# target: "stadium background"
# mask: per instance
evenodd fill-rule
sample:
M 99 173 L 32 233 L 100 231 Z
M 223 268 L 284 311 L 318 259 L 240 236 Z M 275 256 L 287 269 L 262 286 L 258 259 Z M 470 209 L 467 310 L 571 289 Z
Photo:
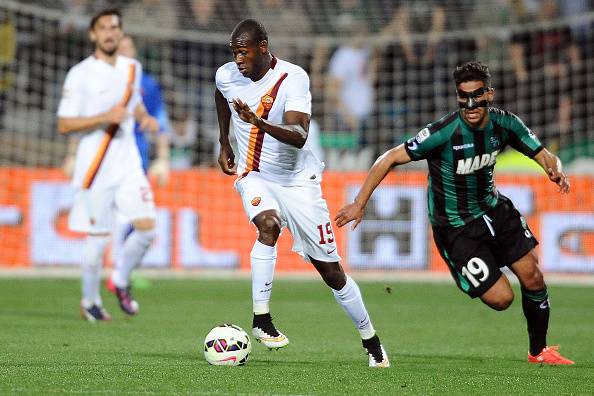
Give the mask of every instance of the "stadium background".
M 89 16 L 99 8 L 114 4 L 124 12 L 124 30 L 134 36 L 144 68 L 161 82 L 170 118 L 173 174 L 167 187 L 154 187 L 159 208 L 158 239 L 145 259 L 146 268 L 247 270 L 255 231 L 248 223 L 232 185 L 233 179 L 223 175 L 216 166 L 218 131 L 213 99 L 215 69 L 231 58 L 227 45 L 230 30 L 240 19 L 251 16 L 262 21 L 269 32 L 271 50 L 276 55 L 299 64 L 310 73 L 314 102 L 315 138 L 329 170 L 324 175 L 324 192 L 333 214 L 355 193 L 375 155 L 416 133 L 425 124 L 455 108 L 455 94 L 450 75 L 456 64 L 477 58 L 491 66 L 497 105 L 517 113 L 565 163 L 571 175 L 573 193 L 563 198 L 540 172 L 510 151 L 498 157 L 498 187 L 514 200 L 541 241 L 539 253 L 546 272 L 594 273 L 594 37 L 594 13 L 591 1 L 509 0 L 482 2 L 465 0 L 431 1 L 334 0 L 322 1 L 259 0 L 17 1 L 0 0 L 0 264 L 3 268 L 77 266 L 83 241 L 64 227 L 73 192 L 60 168 L 66 153 L 67 140 L 57 133 L 55 114 L 66 71 L 93 51 L 86 34 Z M 335 229 L 346 268 L 365 271 L 445 271 L 434 248 L 426 215 L 426 180 L 424 164 L 416 163 L 391 175 L 376 193 L 357 232 Z M 277 267 L 278 271 L 311 271 L 310 267 L 290 251 L 289 235 L 283 235 Z M 361 84 L 354 99 L 340 95 L 340 85 L 359 80 Z M 348 118 L 341 108 L 357 116 Z

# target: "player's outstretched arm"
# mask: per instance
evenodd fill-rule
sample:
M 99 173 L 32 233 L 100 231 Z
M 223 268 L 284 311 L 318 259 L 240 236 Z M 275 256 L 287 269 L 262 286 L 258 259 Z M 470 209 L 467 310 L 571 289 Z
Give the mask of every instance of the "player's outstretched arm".
M 558 185 L 560 193 L 568 193 L 570 189 L 570 183 L 568 178 L 562 169 L 562 163 L 558 157 L 550 152 L 544 147 L 533 159 L 545 170 L 550 180 Z
M 146 131 L 155 134 L 159 132 L 160 127 L 157 119 L 149 114 L 146 108 L 142 102 L 137 104 L 134 110 L 134 116 L 135 120 L 139 123 L 139 127 L 141 131 L 145 132 Z
M 156 158 L 152 163 L 148 171 L 149 175 L 155 177 L 159 186 L 165 186 L 168 184 L 170 175 L 170 152 L 169 133 L 160 133 L 156 139 Z
M 219 90 L 215 88 L 215 100 L 220 136 L 219 134 L 220 151 L 218 161 L 219 165 L 224 173 L 228 175 L 236 175 L 236 170 L 235 157 L 229 139 L 229 133 L 231 112 L 228 106 L 227 101 Z
M 351 228 L 354 230 L 360 222 L 364 214 L 364 209 L 374 190 L 386 176 L 392 167 L 410 162 L 411 159 L 403 144 L 393 148 L 386 152 L 377 159 L 371 168 L 359 192 L 353 202 L 341 208 L 333 220 L 339 228 L 354 220 L 354 222 Z
M 233 101 L 233 106 L 242 120 L 255 126 L 262 130 L 281 142 L 291 145 L 298 148 L 302 148 L 306 141 L 308 135 L 310 116 L 305 113 L 294 111 L 286 111 L 284 114 L 284 124 L 276 124 L 259 117 L 252 111 L 248 105 L 236 97 Z
M 58 131 L 62 134 L 77 132 L 90 132 L 100 128 L 107 128 L 108 125 L 113 124 L 118 124 L 122 121 L 129 115 L 126 107 L 122 104 L 118 104 L 105 112 L 94 116 L 82 117 L 58 117 Z

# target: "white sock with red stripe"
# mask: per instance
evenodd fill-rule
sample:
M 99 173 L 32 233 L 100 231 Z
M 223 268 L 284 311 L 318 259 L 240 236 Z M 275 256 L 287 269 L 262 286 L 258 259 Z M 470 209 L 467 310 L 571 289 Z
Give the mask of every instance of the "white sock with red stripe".
M 124 243 L 122 251 L 117 260 L 116 265 L 111 278 L 115 286 L 119 288 L 126 288 L 129 284 L 131 271 L 138 266 L 151 244 L 155 237 L 155 232 L 153 228 L 152 230 L 134 230 L 128 237 Z
M 345 286 L 340 290 L 332 290 L 336 300 L 350 317 L 353 322 L 359 331 L 362 339 L 367 339 L 371 338 L 375 335 L 375 331 L 365 306 L 358 286 L 354 280 L 350 276 L 346 275 L 347 280 Z
M 271 298 L 272 285 L 277 254 L 276 246 L 268 246 L 256 240 L 251 252 L 251 264 L 252 286 L 253 310 L 255 314 L 263 314 L 269 312 L 269 302 Z
M 102 302 L 100 295 L 100 288 L 101 274 L 105 250 L 109 241 L 109 236 L 88 235 L 85 241 L 83 252 L 81 267 L 81 285 L 82 299 L 81 303 L 84 308 L 89 308 L 94 304 L 101 306 Z

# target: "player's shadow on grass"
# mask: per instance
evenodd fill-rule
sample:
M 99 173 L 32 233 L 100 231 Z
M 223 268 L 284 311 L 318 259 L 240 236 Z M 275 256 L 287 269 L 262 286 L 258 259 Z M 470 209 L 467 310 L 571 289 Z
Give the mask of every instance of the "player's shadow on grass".
M 0 316 L 7 317 L 5 316 L 23 317 L 40 318 L 47 319 L 45 318 L 73 321 L 79 322 L 82 321 L 79 315 L 64 312 L 44 311 L 22 310 L 17 311 L 5 310 L 0 310 Z
M 443 354 L 439 355 L 431 354 L 422 354 L 402 353 L 398 353 L 397 356 L 408 358 L 421 361 L 426 362 L 429 357 L 432 360 L 455 361 L 463 361 L 467 360 L 470 361 L 479 362 L 497 360 L 509 360 L 504 358 L 498 357 L 493 357 L 474 355 L 451 355 Z
M 183 354 L 171 352 L 137 352 L 132 354 L 139 357 L 162 359 L 170 360 L 174 360 L 178 361 L 180 360 L 195 361 L 202 356 L 198 354 Z
M 443 354 L 439 355 L 419 354 L 413 354 L 401 353 L 396 356 L 410 359 L 407 364 L 423 366 L 426 365 L 429 358 L 432 362 L 438 361 L 442 364 L 450 362 L 457 364 L 464 361 L 476 363 L 483 363 L 487 364 L 495 362 L 500 363 L 517 363 L 528 364 L 525 359 L 517 357 L 486 356 L 476 355 L 451 355 Z M 543 365 L 533 364 L 534 367 L 541 367 Z M 586 367 L 582 363 L 580 367 Z M 594 367 L 594 364 L 590 365 Z
M 293 366 L 298 366 L 309 367 L 314 365 L 318 368 L 328 367 L 329 368 L 339 366 L 347 366 L 359 363 L 351 359 L 323 360 L 301 360 L 289 358 L 287 359 L 276 359 L 272 358 L 268 359 L 262 359 L 259 357 L 251 357 L 247 364 L 251 367 L 255 366 L 262 367 L 278 366 L 280 364 L 287 364 Z

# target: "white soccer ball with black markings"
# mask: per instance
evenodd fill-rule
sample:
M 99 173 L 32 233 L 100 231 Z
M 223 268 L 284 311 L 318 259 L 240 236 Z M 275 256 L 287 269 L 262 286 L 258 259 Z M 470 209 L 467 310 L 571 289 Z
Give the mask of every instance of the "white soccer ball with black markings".
M 243 365 L 247 362 L 251 349 L 251 341 L 249 336 L 241 327 L 231 324 L 222 324 L 213 328 L 206 336 L 204 342 L 204 355 L 207 362 L 212 365 L 227 365 L 234 366 Z

